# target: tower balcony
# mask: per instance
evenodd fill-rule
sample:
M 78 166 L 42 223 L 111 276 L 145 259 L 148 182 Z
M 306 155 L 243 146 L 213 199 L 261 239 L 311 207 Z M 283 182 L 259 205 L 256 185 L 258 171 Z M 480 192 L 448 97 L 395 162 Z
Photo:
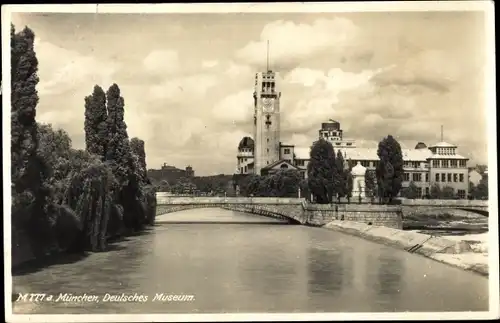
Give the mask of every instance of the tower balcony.
M 237 157 L 240 158 L 252 158 L 254 157 L 254 153 L 252 152 L 246 152 L 240 151 L 237 153 Z

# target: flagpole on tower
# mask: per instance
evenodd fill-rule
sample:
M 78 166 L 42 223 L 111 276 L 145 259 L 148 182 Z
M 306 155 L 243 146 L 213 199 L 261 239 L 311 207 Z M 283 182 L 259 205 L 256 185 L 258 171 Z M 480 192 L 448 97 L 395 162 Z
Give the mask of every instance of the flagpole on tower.
M 267 40 L 267 71 L 269 71 L 269 40 Z

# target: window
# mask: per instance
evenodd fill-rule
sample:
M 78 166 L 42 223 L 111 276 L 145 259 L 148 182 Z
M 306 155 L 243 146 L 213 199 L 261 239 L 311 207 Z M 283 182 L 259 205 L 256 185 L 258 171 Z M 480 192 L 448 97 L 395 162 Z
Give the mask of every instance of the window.
M 351 143 L 347 143 L 347 146 L 351 146 L 353 144 Z
M 417 189 L 418 197 L 422 197 L 422 188 L 421 187 L 417 187 Z
M 283 164 L 279 167 L 282 169 L 287 169 L 288 167 L 288 165 L 287 164 Z
M 441 174 L 437 173 L 435 175 L 435 181 L 438 182 L 440 181 L 440 175 Z
M 403 176 L 404 181 L 409 181 L 410 179 L 410 174 L 408 173 L 404 173 L 404 178 Z
M 450 161 L 446 160 L 442 160 L 441 162 L 442 166 L 440 167 L 444 168 L 448 168 L 449 164 L 447 163 Z
M 427 195 L 431 194 L 430 193 L 429 187 L 426 187 L 425 190 L 425 194 Z
M 466 160 L 459 160 L 459 167 L 466 167 Z
M 447 175 L 447 180 L 448 182 L 452 182 L 452 175 L 453 174 L 449 173 Z
M 441 173 L 441 182 L 446 182 L 446 174 L 445 173 Z
M 269 142 L 269 138 L 267 138 L 267 142 Z
M 376 167 L 374 168 L 378 167 L 379 163 L 379 161 L 373 161 L 373 167 Z
M 439 160 L 432 160 L 432 167 L 437 168 L 439 168 Z
M 429 174 L 427 173 L 425 173 L 425 182 L 429 182 Z
M 413 173 L 412 176 L 412 181 L 416 182 L 420 182 L 422 179 L 421 173 Z
M 369 167 L 370 162 L 368 161 L 361 161 L 361 165 L 365 167 Z
M 461 189 L 460 188 L 457 192 L 458 196 L 460 199 L 464 199 L 466 196 L 466 191 Z
M 450 160 L 450 167 L 453 168 L 457 168 L 457 160 Z
M 340 146 L 342 144 L 340 143 L 336 143 L 337 146 Z
M 244 171 L 246 174 L 247 170 L 247 166 L 244 167 Z
M 458 181 L 458 177 L 456 173 L 454 173 L 453 176 L 453 182 L 457 182 Z
M 284 154 L 290 154 L 290 149 L 289 148 L 285 148 L 284 150 Z
M 464 174 L 459 174 L 459 180 L 460 182 L 464 182 Z
M 304 160 L 296 160 L 296 165 L 299 166 L 304 166 Z
M 267 153 L 269 153 L 269 149 L 266 149 Z

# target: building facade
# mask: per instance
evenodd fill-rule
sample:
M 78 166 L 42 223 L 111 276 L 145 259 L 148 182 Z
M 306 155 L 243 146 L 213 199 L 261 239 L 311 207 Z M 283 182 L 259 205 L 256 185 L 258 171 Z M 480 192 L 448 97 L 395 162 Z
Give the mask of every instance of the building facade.
M 310 147 L 298 147 L 280 142 L 280 103 L 281 93 L 276 82 L 276 72 L 268 71 L 264 73 L 257 73 L 255 79 L 254 106 L 254 139 L 245 136 L 238 145 L 236 174 L 255 174 L 262 175 L 271 174 L 282 169 L 292 169 L 300 172 L 303 178 L 307 178 L 307 168 L 310 158 Z M 431 194 L 431 187 L 435 184 L 441 188 L 447 187 L 452 189 L 458 198 L 467 198 L 469 189 L 469 170 L 467 166 L 468 159 L 457 153 L 457 146 L 443 141 L 429 147 L 420 141 L 413 149 L 402 149 L 404 165 L 404 175 L 403 187 L 407 187 L 413 182 L 417 188 L 421 197 Z M 312 144 L 318 140 L 323 139 L 331 143 L 336 153 L 340 150 L 347 165 L 353 165 L 360 164 L 368 170 L 375 170 L 379 162 L 377 147 L 371 148 L 365 148 L 357 147 L 355 139 L 345 139 L 340 122 L 331 119 L 321 124 L 317 139 Z

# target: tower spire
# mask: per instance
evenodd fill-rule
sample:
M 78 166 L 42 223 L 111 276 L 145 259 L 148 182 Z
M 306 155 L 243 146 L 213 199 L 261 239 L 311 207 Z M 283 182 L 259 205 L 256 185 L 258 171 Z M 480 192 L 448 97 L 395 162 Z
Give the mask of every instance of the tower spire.
M 266 71 L 269 71 L 269 40 L 267 40 L 267 58 Z

